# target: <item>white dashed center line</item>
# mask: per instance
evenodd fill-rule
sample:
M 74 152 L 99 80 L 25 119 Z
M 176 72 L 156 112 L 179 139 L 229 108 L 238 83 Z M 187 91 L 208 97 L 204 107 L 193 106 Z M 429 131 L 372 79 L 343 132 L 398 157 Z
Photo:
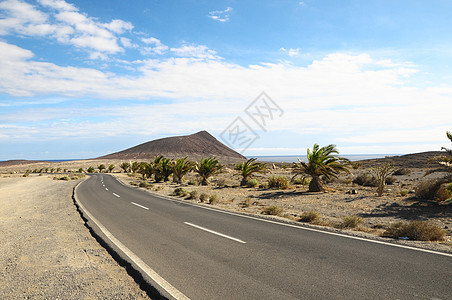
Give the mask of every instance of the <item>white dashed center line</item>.
M 144 209 L 148 210 L 150 209 L 146 207 L 136 203 L 132 202 L 130 203 Z
M 114 196 L 119 197 L 121 196 L 115 193 L 113 193 Z
M 201 230 L 203 230 L 210 233 L 223 237 L 234 241 L 245 244 L 246 242 L 241 240 L 224 234 L 208 229 L 191 223 L 185 222 L 184 223 L 184 224 L 197 228 Z
M 105 188 L 106 191 L 108 191 L 108 188 Z

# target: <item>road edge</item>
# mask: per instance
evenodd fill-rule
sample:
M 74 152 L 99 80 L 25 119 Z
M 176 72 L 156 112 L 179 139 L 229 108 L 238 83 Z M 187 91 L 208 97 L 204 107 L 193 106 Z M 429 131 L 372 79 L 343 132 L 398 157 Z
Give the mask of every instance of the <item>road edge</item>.
M 152 299 L 190 299 L 176 289 L 123 244 L 112 235 L 77 199 L 77 190 L 79 186 L 86 179 L 74 185 L 72 196 L 73 202 L 85 225 L 91 234 L 101 246 L 105 248 L 115 261 L 121 266 L 125 268 L 127 272 L 147 295 Z

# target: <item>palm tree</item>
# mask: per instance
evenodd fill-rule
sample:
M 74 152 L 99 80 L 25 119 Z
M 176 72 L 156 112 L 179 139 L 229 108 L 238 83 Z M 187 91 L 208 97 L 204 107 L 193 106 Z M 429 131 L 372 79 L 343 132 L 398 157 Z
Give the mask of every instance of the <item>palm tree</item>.
M 134 161 L 136 162 L 133 162 L 130 166 L 132 173 L 134 173 L 139 170 L 140 166 L 140 162 Z
M 101 174 L 102 172 L 102 171 L 106 169 L 105 165 L 103 164 L 102 164 L 98 166 L 98 168 L 100 172 Z
M 263 172 L 266 168 L 266 165 L 262 163 L 256 162 L 254 162 L 258 159 L 254 158 L 251 158 L 246 161 L 236 166 L 236 170 L 238 170 L 241 172 L 242 178 L 240 185 L 244 187 L 247 183 L 249 178 L 250 177 L 255 173 L 259 173 Z
M 159 182 L 163 180 L 166 181 L 164 182 L 169 181 L 169 177 L 173 172 L 171 165 L 172 165 L 172 160 L 163 156 L 157 156 L 152 164 L 152 168 L 156 183 L 157 182 Z
M 176 159 L 176 161 L 172 163 L 172 169 L 173 173 L 175 176 L 175 182 L 180 184 L 181 183 L 184 176 L 194 168 L 195 164 L 195 163 L 189 160 L 186 159 L 189 157 L 186 157 L 182 158 Z
M 152 171 L 151 164 L 146 162 L 140 162 L 139 167 L 137 171 L 139 173 L 142 175 L 143 179 L 144 180 L 145 180 L 147 176 L 148 178 L 152 175 Z
M 195 170 L 202 179 L 202 185 L 208 185 L 209 181 L 208 182 L 208 178 L 216 174 L 220 173 L 224 166 L 220 164 L 218 160 L 213 157 L 205 159 L 201 158 L 200 162 L 195 164 Z
M 110 164 L 108 168 L 109 172 L 112 173 L 112 172 L 115 167 L 113 164 Z
M 307 156 L 308 162 L 306 163 L 298 159 L 300 163 L 294 163 L 293 168 L 294 177 L 298 175 L 313 177 L 309 185 L 309 191 L 316 192 L 325 192 L 325 186 L 321 177 L 324 176 L 327 180 L 332 177 L 336 178 L 341 171 L 350 172 L 348 168 L 349 160 L 345 158 L 338 157 L 333 154 L 340 154 L 333 144 L 320 148 L 318 144 L 314 144 L 312 152 L 307 148 Z

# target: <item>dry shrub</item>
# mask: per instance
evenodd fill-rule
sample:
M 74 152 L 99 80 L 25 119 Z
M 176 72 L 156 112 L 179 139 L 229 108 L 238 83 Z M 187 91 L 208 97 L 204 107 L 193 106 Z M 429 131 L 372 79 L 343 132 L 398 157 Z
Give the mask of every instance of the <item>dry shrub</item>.
M 436 194 L 436 200 L 441 201 L 445 201 L 452 198 L 452 183 L 448 183 L 450 184 L 445 184 L 441 185 Z
M 203 202 L 207 202 L 208 198 L 209 200 L 209 195 L 205 193 L 201 193 L 199 197 L 200 201 Z
M 214 204 L 218 203 L 219 199 L 218 201 L 218 196 L 216 194 L 212 194 L 209 198 L 209 204 Z
M 251 179 L 247 181 L 247 187 L 252 188 L 258 187 L 259 185 L 259 183 L 257 179 Z
M 194 190 L 190 192 L 189 195 L 189 199 L 197 200 L 198 198 L 198 191 Z
M 187 196 L 189 193 L 188 191 L 181 187 L 174 189 L 173 193 L 171 194 L 175 196 L 183 197 Z
M 354 178 L 352 182 L 361 186 L 365 186 L 376 187 L 378 186 L 377 178 L 374 176 L 367 174 L 361 174 Z
M 407 175 L 411 174 L 411 170 L 407 168 L 400 168 L 396 170 L 395 170 L 393 174 L 394 175 L 398 176 L 403 175 Z
M 271 176 L 268 181 L 268 186 L 269 188 L 282 189 L 287 189 L 289 186 L 289 180 L 287 177 L 283 176 Z
M 385 231 L 383 235 L 387 237 L 399 238 L 404 237 L 408 238 L 412 240 L 427 241 L 439 241 L 443 240 L 446 234 L 442 229 L 435 225 L 427 221 L 411 221 L 409 222 L 400 222 L 394 223 Z
M 321 218 L 319 213 L 314 211 L 309 211 L 307 212 L 303 212 L 299 220 L 300 222 L 304 222 L 311 223 L 318 222 L 320 219 Z
M 219 187 L 225 187 L 226 185 L 226 179 L 222 178 L 218 179 L 217 178 L 216 185 Z
M 395 177 L 391 176 L 385 178 L 385 183 L 386 185 L 390 185 L 394 184 L 397 180 Z
M 268 206 L 263 209 L 262 214 L 271 215 L 278 215 L 282 214 L 283 210 L 281 207 L 277 206 Z
M 440 189 L 442 182 L 441 180 L 435 179 L 430 179 L 420 183 L 416 188 L 416 197 L 422 199 L 428 200 L 432 200 L 436 199 L 438 190 Z
M 339 225 L 343 228 L 356 228 L 362 224 L 364 218 L 354 215 L 351 216 L 344 216 L 342 219 L 342 223 Z

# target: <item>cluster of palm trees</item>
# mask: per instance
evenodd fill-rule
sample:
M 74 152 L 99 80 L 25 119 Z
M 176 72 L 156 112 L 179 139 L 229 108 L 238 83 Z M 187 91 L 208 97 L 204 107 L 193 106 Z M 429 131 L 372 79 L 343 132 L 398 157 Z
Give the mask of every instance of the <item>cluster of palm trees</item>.
M 170 176 L 173 175 L 173 181 L 177 183 L 182 183 L 184 176 L 194 170 L 200 176 L 202 185 L 207 185 L 209 182 L 209 178 L 221 172 L 224 167 L 215 157 L 203 158 L 198 162 L 194 162 L 188 159 L 188 157 L 180 158 L 173 160 L 165 157 L 161 155 L 156 157 L 152 162 L 135 162 L 131 163 L 123 162 L 120 166 L 125 172 L 140 173 L 144 179 L 154 177 L 155 182 L 169 181 Z
M 186 157 L 173 160 L 162 156 L 157 156 L 152 162 L 132 162 L 134 163 L 123 162 L 120 166 L 125 172 L 140 173 L 144 179 L 154 177 L 155 182 L 168 181 L 172 174 L 174 183 L 182 183 L 184 176 L 192 171 L 196 172 L 200 178 L 202 185 L 208 185 L 211 177 L 222 172 L 224 167 L 215 157 L 203 158 L 198 162 L 191 161 Z M 307 149 L 307 162 L 299 161 L 299 163 L 294 163 L 293 168 L 294 177 L 301 175 L 303 178 L 307 176 L 312 178 L 308 189 L 313 192 L 325 192 L 325 186 L 323 178 L 329 179 L 333 177 L 337 178 L 340 172 L 349 172 L 349 160 L 336 156 L 338 152 L 335 145 L 330 145 L 323 147 L 315 144 L 312 150 Z M 267 167 L 264 163 L 257 162 L 255 158 L 251 158 L 246 161 L 236 166 L 242 177 L 240 184 L 242 186 L 246 186 L 249 180 L 257 173 L 261 173 L 266 171 Z

